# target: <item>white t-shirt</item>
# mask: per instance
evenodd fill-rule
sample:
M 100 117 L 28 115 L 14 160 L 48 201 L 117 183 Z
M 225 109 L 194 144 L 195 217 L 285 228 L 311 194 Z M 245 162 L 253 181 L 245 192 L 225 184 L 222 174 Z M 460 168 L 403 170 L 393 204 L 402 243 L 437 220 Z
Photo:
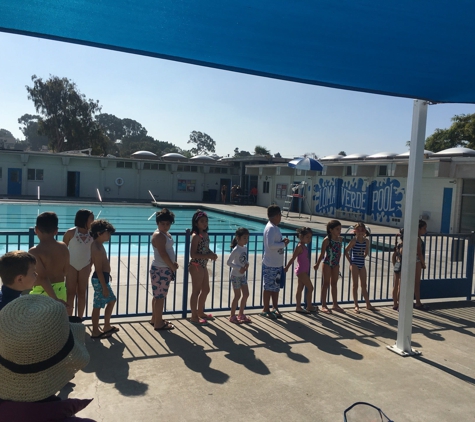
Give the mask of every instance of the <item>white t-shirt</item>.
M 161 233 L 157 228 L 156 232 L 160 233 L 166 237 L 166 241 L 165 250 L 169 257 L 172 262 L 175 262 L 175 254 L 173 246 L 174 244 L 173 238 L 167 233 Z M 162 258 L 158 250 L 152 245 L 153 246 L 154 258 L 151 265 L 158 267 L 168 267 L 168 266 Z
M 264 249 L 263 264 L 269 267 L 283 267 L 285 244 L 282 239 L 282 235 L 280 229 L 269 221 L 266 226 L 263 233 Z
M 241 273 L 240 270 L 243 267 L 248 263 L 247 256 L 248 258 L 247 246 L 242 246 L 237 245 L 232 251 L 227 261 L 227 265 L 231 267 L 231 276 L 236 276 L 240 277 L 245 276 L 245 273 Z

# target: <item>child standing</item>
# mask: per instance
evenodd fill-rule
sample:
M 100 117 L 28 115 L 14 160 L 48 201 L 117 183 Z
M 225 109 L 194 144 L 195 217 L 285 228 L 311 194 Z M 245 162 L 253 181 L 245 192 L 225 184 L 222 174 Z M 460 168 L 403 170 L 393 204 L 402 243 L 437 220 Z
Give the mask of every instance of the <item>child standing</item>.
M 91 267 L 91 247 L 93 239 L 89 232 L 90 226 L 94 219 L 94 215 L 90 210 L 84 209 L 80 209 L 76 214 L 74 222 L 75 226 L 67 231 L 63 237 L 63 242 L 68 246 L 70 254 L 70 263 L 66 278 L 67 302 L 69 306 L 67 315 L 71 316 L 73 312 L 74 300 L 77 296 L 77 317 L 82 318 L 84 313 L 86 302 L 86 294 Z
M 295 268 L 295 274 L 298 279 L 298 284 L 296 292 L 296 312 L 301 313 L 308 314 L 312 312 L 318 311 L 318 307 L 314 308 L 312 305 L 312 296 L 314 288 L 309 276 L 310 264 L 308 250 L 306 246 L 307 244 L 311 243 L 313 233 L 310 227 L 303 227 L 296 230 L 299 239 L 299 243 L 295 249 L 292 257 L 287 264 L 284 270 L 286 273 L 296 259 L 297 260 L 297 264 Z M 307 288 L 306 299 L 307 306 L 305 310 L 301 305 L 302 294 L 304 287 Z
M 394 267 L 393 292 L 392 291 L 393 301 L 393 309 L 398 311 L 399 303 L 400 290 L 401 274 L 402 260 L 403 238 L 403 229 L 401 229 L 400 232 L 396 237 L 396 245 L 393 252 L 392 257 L 392 263 Z M 401 241 L 398 244 L 398 235 Z
M 45 212 L 38 215 L 35 228 L 35 232 L 40 241 L 36 246 L 31 248 L 29 251 L 36 259 L 37 280 L 30 294 L 37 294 L 46 295 L 58 300 L 68 307 L 66 301 L 67 297 L 66 294 L 65 279 L 69 266 L 69 251 L 66 245 L 62 242 L 56 241 L 55 237 L 58 232 L 58 216 L 53 212 Z
M 0 258 L 0 276 L 2 281 L 2 285 L 0 297 L 0 310 L 6 305 L 15 299 L 19 298 L 22 292 L 32 288 L 36 281 L 36 258 L 30 253 L 23 251 L 15 251 L 7 253 Z
M 366 308 L 371 311 L 375 311 L 378 309 L 371 305 L 367 289 L 367 274 L 365 266 L 365 259 L 369 252 L 369 240 L 367 236 L 370 234 L 364 223 L 361 222 L 354 225 L 354 231 L 355 237 L 353 238 L 345 249 L 345 255 L 350 265 L 353 283 L 353 288 L 352 290 L 355 308 L 354 309 L 356 313 L 360 313 L 358 301 L 358 280 L 360 280 L 361 288 L 363 297 L 366 303 Z
M 427 231 L 427 223 L 423 220 L 419 220 L 418 227 L 417 255 L 416 263 L 415 284 L 415 289 L 414 293 L 415 297 L 415 302 L 414 307 L 415 309 L 427 311 L 430 308 L 428 306 L 421 303 L 420 294 L 420 289 L 422 270 L 426 268 L 425 259 L 425 242 L 423 241 L 421 236 L 425 235 Z
M 284 250 L 289 242 L 288 238 L 283 239 L 280 229 L 278 227 L 281 221 L 281 210 L 279 206 L 275 205 L 270 205 L 267 210 L 269 221 L 264 230 L 263 236 L 264 250 L 262 266 L 263 282 L 264 286 L 263 295 L 263 309 L 260 315 L 271 319 L 282 318 L 282 316 L 278 309 L 278 303 L 279 293 L 284 274 L 283 268 Z M 272 297 L 273 311 L 270 311 L 270 301 Z
M 110 320 L 113 309 L 116 302 L 116 298 L 110 286 L 110 264 L 103 244 L 110 240 L 111 236 L 115 231 L 114 227 L 106 220 L 101 219 L 92 222 L 90 233 L 94 240 L 91 247 L 91 260 L 94 267 L 94 272 L 91 279 L 94 290 L 94 295 L 92 317 L 92 333 L 91 338 L 96 339 L 110 338 L 112 334 L 119 331 L 119 328 L 110 325 Z M 104 324 L 102 330 L 99 327 L 99 323 L 100 309 L 105 307 L 104 318 Z
M 235 233 L 235 236 L 231 243 L 232 251 L 227 261 L 227 265 L 231 267 L 231 271 L 230 280 L 232 284 L 234 292 L 234 298 L 231 305 L 231 311 L 230 322 L 237 324 L 242 323 L 250 323 L 252 322 L 250 318 L 244 315 L 244 311 L 249 294 L 248 284 L 245 273 L 249 267 L 248 258 L 247 244 L 249 240 L 249 231 L 244 228 L 238 228 Z M 239 309 L 239 316 L 235 315 L 238 304 L 241 297 L 242 292 L 242 297 Z
M 341 223 L 337 220 L 330 220 L 327 225 L 327 236 L 323 241 L 320 254 L 316 263 L 313 269 L 318 270 L 320 264 L 323 259 L 323 281 L 321 301 L 322 301 L 322 312 L 331 314 L 332 312 L 327 306 L 327 298 L 328 288 L 331 287 L 331 294 L 333 303 L 332 310 L 339 312 L 344 312 L 344 310 L 339 306 L 337 301 L 338 297 L 337 284 L 339 276 L 339 267 L 341 255 L 342 239 L 340 236 L 341 232 Z
M 175 214 L 164 207 L 161 211 L 156 213 L 157 230 L 153 233 L 151 241 L 155 258 L 152 262 L 150 272 L 153 295 L 152 306 L 152 318 L 151 322 L 156 331 L 167 330 L 171 330 L 175 328 L 173 324 L 163 319 L 163 315 L 164 301 L 168 293 L 170 283 L 175 280 L 175 273 L 179 266 L 175 259 L 175 252 L 173 246 L 174 242 L 172 237 L 168 232 L 175 219 Z
M 207 263 L 210 259 L 215 261 L 218 257 L 215 253 L 211 252 L 209 248 L 208 223 L 208 218 L 206 213 L 198 209 L 192 218 L 192 236 L 190 252 L 191 258 L 189 267 L 189 271 L 192 281 L 192 291 L 190 299 L 191 318 L 190 321 L 192 324 L 201 326 L 207 325 L 208 321 L 214 319 L 212 315 L 204 313 L 205 302 L 210 290 L 209 281 L 209 276 L 207 268 Z

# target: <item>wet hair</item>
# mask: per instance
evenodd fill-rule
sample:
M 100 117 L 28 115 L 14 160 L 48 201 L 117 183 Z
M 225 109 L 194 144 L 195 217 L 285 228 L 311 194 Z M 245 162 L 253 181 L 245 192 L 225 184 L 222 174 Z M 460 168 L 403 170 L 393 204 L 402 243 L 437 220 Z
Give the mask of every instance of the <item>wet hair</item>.
M 249 230 L 245 228 L 241 227 L 240 227 L 236 230 L 235 235 L 231 243 L 231 249 L 234 249 L 238 243 L 238 238 L 239 238 L 244 235 L 249 235 Z
M 267 215 L 269 219 L 281 214 L 281 208 L 277 205 L 270 205 L 267 209 Z
M 92 222 L 89 234 L 94 238 L 92 239 L 97 239 L 99 235 L 107 231 L 113 234 L 115 233 L 115 229 L 111 223 L 104 219 L 99 219 L 101 220 L 96 220 Z
M 420 219 L 418 223 L 418 228 L 421 229 L 422 229 L 422 228 L 427 226 L 427 222 L 421 219 Z
M 300 238 L 305 236 L 310 233 L 313 234 L 312 229 L 309 227 L 301 227 L 296 229 L 297 236 L 298 236 L 300 240 Z
M 77 211 L 75 218 L 74 224 L 76 227 L 83 228 L 87 228 L 87 222 L 91 214 L 92 215 L 93 215 L 92 211 L 86 209 L 82 209 Z
M 341 224 L 340 221 L 336 220 L 330 220 L 327 224 L 327 235 L 330 236 L 331 234 L 331 230 L 332 230 L 337 227 L 342 225 Z
M 37 216 L 36 225 L 37 229 L 43 233 L 47 233 L 50 234 L 55 232 L 58 228 L 58 218 L 55 212 L 44 212 Z
M 366 236 L 370 236 L 371 234 L 371 232 L 369 228 L 367 228 L 363 222 L 358 222 L 354 224 L 353 228 L 355 233 L 356 233 L 357 228 L 362 227 L 365 229 L 365 234 Z
M 4 254 L 0 259 L 0 276 L 4 285 L 12 285 L 14 282 L 16 277 L 20 275 L 26 276 L 30 268 L 30 266 L 36 264 L 36 260 L 35 256 L 27 252 L 23 251 L 14 251 Z
M 175 220 L 175 214 L 166 208 L 164 208 L 160 211 L 156 213 L 156 220 L 157 226 L 161 221 L 170 222 L 170 224 L 174 224 Z
M 204 217 L 208 218 L 207 214 L 203 211 L 198 209 L 195 213 L 192 218 L 192 233 L 198 234 L 200 233 L 199 229 L 197 225 L 199 219 L 203 217 Z M 203 230 L 206 232 L 208 231 L 208 228 L 205 229 L 207 230 Z

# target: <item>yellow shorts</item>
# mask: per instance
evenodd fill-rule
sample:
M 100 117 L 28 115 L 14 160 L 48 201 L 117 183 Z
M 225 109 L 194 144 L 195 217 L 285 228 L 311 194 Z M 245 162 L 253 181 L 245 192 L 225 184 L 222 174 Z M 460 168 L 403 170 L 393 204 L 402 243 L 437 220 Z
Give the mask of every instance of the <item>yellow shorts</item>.
M 52 283 L 52 287 L 58 299 L 60 299 L 66 301 L 67 297 L 66 292 L 65 282 L 59 282 L 57 283 Z M 42 286 L 34 286 L 30 293 L 31 294 L 36 294 L 48 296 Z

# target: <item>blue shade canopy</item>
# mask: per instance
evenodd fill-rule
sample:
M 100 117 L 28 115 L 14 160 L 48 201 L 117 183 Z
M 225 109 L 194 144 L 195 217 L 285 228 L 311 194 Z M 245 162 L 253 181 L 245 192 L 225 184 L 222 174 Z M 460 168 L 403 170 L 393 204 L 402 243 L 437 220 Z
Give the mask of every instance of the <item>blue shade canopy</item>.
M 0 31 L 29 35 L 151 56 L 304 83 L 441 102 L 475 103 L 475 56 L 473 48 L 475 40 L 475 2 L 471 0 L 401 0 L 395 1 L 351 0 L 138 0 L 1 0 L 0 5 Z
M 301 157 L 291 161 L 288 163 L 288 167 L 289 167 L 301 170 L 310 171 L 308 170 L 317 171 L 321 171 L 323 170 L 323 166 L 320 162 L 315 159 L 308 157 Z

